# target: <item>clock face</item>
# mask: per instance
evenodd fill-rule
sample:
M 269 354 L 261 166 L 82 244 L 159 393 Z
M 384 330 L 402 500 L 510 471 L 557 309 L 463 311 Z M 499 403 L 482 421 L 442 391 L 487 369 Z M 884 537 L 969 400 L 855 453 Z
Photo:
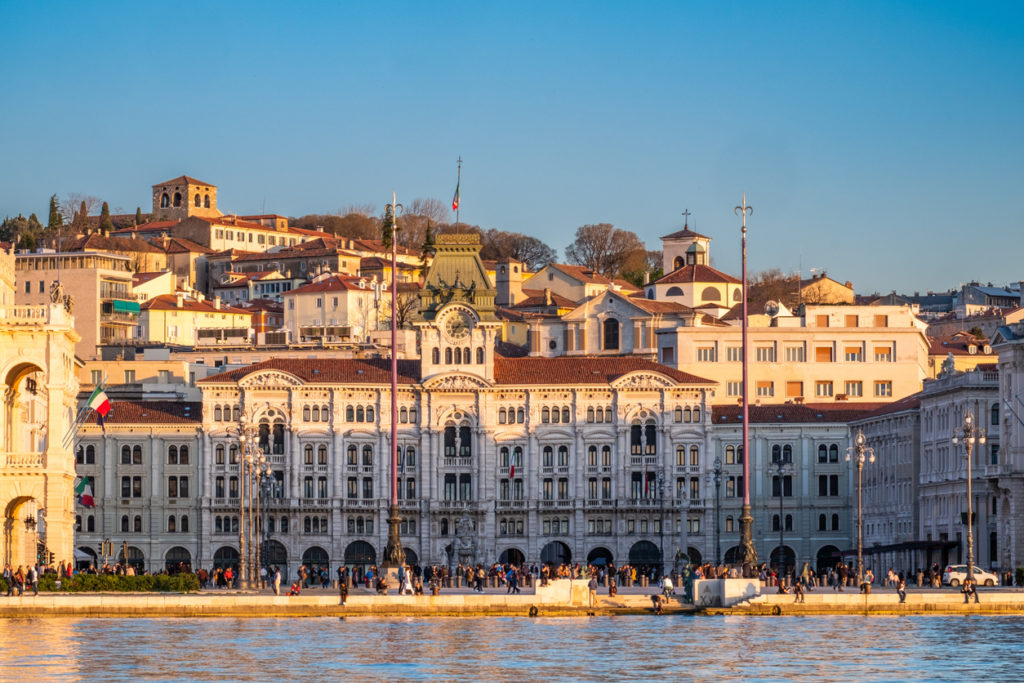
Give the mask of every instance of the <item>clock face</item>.
M 455 309 L 446 315 L 442 325 L 442 328 L 446 336 L 452 341 L 460 341 L 468 337 L 474 324 L 474 319 L 472 315 L 469 311 L 461 309 Z

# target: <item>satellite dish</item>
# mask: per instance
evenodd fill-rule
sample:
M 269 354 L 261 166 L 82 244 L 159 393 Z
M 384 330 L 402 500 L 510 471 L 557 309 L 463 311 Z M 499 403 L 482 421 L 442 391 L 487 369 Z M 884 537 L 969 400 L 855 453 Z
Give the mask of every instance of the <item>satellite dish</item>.
M 766 303 L 764 309 L 765 314 L 771 317 L 775 317 L 779 315 L 780 311 L 780 305 L 777 301 L 771 300 Z

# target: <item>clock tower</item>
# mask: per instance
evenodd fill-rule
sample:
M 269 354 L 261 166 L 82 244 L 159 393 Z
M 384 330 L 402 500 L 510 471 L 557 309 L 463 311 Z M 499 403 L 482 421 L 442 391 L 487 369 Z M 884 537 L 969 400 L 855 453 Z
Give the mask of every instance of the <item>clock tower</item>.
M 420 330 L 421 376 L 423 380 L 447 374 L 470 375 L 489 383 L 493 382 L 494 346 L 500 332 L 500 324 L 494 313 L 496 292 L 479 257 L 480 245 L 479 236 L 474 234 L 441 234 L 436 239 L 436 252 L 420 295 L 420 320 L 415 323 Z

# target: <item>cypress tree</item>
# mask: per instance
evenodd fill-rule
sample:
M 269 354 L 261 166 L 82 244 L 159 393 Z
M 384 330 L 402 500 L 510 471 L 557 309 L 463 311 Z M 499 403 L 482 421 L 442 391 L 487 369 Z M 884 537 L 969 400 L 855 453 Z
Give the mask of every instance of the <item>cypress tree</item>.
M 106 235 L 113 229 L 113 225 L 110 214 L 108 203 L 104 201 L 101 209 L 99 229 L 101 234 Z
M 143 224 L 143 218 L 141 210 L 141 207 L 137 207 L 135 215 L 135 225 L 137 226 Z
M 47 227 L 49 231 L 54 231 L 58 230 L 62 227 L 64 220 L 59 208 L 56 194 L 53 194 L 50 199 L 48 225 Z

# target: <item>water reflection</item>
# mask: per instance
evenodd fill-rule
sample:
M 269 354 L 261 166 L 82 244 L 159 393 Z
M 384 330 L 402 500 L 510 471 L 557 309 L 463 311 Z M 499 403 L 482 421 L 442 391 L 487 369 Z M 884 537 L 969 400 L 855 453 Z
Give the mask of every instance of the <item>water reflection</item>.
M 1024 617 L 732 617 L 627 617 L 590 618 L 388 619 L 78 619 L 0 620 L 0 681 L 51 680 L 55 681 L 216 680 L 244 681 L 319 680 L 468 680 L 581 679 L 605 681 L 662 678 L 669 680 L 1017 680 L 1024 661 Z

